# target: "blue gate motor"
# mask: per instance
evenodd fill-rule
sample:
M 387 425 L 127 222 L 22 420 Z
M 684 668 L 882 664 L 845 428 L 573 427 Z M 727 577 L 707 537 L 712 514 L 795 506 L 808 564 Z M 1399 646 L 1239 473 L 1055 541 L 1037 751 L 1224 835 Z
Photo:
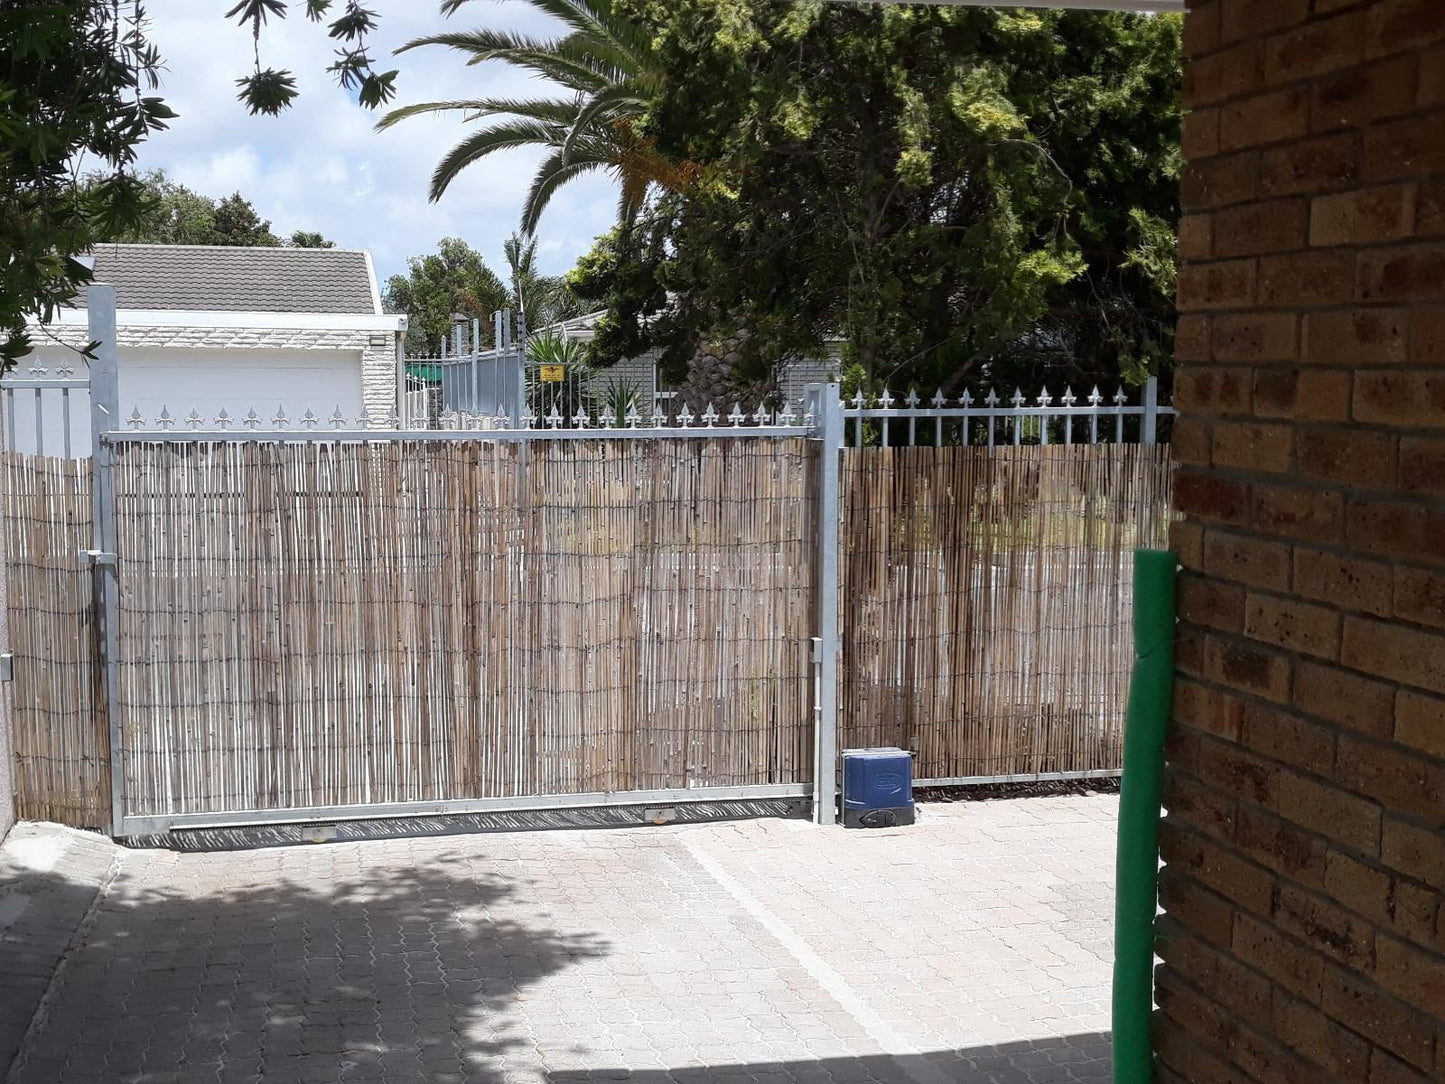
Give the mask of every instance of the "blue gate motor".
M 912 759 L 909 752 L 896 748 L 868 748 L 843 751 L 843 822 L 845 827 L 856 828 L 888 827 L 914 824 L 915 808 L 912 795 Z

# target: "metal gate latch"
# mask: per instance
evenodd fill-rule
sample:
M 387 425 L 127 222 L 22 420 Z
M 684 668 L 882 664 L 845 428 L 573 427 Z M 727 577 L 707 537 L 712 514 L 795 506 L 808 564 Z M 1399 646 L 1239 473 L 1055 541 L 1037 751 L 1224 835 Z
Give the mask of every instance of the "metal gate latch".
M 100 566 L 118 566 L 118 559 L 115 553 L 98 550 L 81 550 L 80 555 L 90 564 Z

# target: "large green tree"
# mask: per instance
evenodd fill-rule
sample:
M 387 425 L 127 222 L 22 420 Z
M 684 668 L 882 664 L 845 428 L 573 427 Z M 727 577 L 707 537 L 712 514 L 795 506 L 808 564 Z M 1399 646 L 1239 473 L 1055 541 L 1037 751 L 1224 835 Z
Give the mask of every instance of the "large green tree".
M 783 356 L 816 351 L 830 335 L 844 338 L 853 383 L 958 390 L 968 383 L 1074 382 L 1157 369 L 1170 352 L 1174 221 L 1178 213 L 1179 20 L 1171 17 L 947 7 L 854 6 L 803 0 L 626 0 L 634 17 L 652 29 L 667 79 L 641 129 L 662 154 L 702 163 L 705 173 L 693 192 L 656 198 L 637 224 L 605 238 L 572 275 L 574 289 L 610 307 L 594 348 L 601 363 L 657 346 L 678 379 L 701 342 L 743 332 L 743 355 L 733 383 L 753 387 Z
M 269 220 L 261 218 L 251 201 L 237 192 L 218 201 L 171 180 L 161 169 L 139 176 L 142 204 L 138 217 L 122 227 L 103 233 L 98 240 L 154 244 L 329 248 L 335 245 L 316 231 L 298 230 L 284 238 L 274 233 Z M 84 184 L 88 190 L 106 183 L 103 176 L 91 176 Z
M 89 272 L 75 257 L 87 250 L 99 231 L 121 229 L 137 220 L 144 208 L 143 187 L 130 171 L 138 144 L 175 114 L 147 91 L 154 86 L 160 58 L 145 37 L 143 24 L 107 1 L 37 2 L 0 4 L 0 371 L 31 349 L 26 320 L 37 315 L 46 320 L 88 280 Z M 107 175 L 94 186 L 77 185 L 73 164 L 80 159 L 103 164 Z
M 456 315 L 481 320 L 483 337 L 491 336 L 491 314 L 508 306 L 510 291 L 496 273 L 487 267 L 481 254 L 459 238 L 443 238 L 435 253 L 408 259 L 408 275 L 392 275 L 388 281 L 384 300 L 387 311 L 409 316 L 405 345 L 406 352 L 417 357 L 435 352 L 442 337 L 449 335 Z
M 153 91 L 163 61 L 147 38 L 145 10 L 138 0 L 3 0 L 0 4 L 0 371 L 31 350 L 27 322 L 48 319 L 92 279 L 89 269 L 77 259 L 100 240 L 143 225 L 149 203 L 143 184 L 132 172 L 137 147 L 175 115 Z M 339 48 L 329 72 L 365 106 L 376 107 L 393 97 L 395 73 L 375 71 L 365 41 L 377 23 L 375 15 L 356 0 L 303 0 L 306 17 L 324 24 Z M 260 38 L 266 20 L 287 15 L 287 0 L 240 0 L 225 14 L 252 28 L 256 43 L 253 74 L 239 79 L 239 97 L 253 113 L 276 114 L 288 106 L 298 92 L 293 72 L 261 67 Z M 94 171 L 89 181 L 78 174 L 77 164 Z

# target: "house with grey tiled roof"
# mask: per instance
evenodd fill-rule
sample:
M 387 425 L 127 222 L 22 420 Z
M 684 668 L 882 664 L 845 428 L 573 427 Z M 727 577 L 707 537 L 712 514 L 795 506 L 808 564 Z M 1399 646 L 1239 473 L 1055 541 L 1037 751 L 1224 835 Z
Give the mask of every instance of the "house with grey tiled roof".
M 123 244 L 106 243 L 93 250 L 94 281 L 114 285 L 117 293 L 118 370 L 121 411 L 156 418 L 163 408 L 180 420 L 193 410 L 212 418 L 223 408 L 233 417 L 242 419 L 250 408 L 269 418 L 279 411 L 300 419 L 308 409 L 323 418 L 338 410 L 351 419 L 365 412 L 382 418 L 397 408 L 403 377 L 402 339 L 407 317 L 383 312 L 370 255 L 360 250 Z M 41 364 L 53 363 L 88 338 L 83 296 L 35 337 Z

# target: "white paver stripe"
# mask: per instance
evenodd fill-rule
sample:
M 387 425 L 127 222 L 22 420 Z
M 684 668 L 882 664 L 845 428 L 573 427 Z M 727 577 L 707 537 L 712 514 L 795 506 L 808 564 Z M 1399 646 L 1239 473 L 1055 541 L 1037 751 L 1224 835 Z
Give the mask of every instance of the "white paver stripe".
M 854 990 L 843 976 L 829 964 L 783 921 L 775 916 L 764 904 L 688 836 L 683 836 L 683 843 L 690 854 L 724 890 L 783 946 L 793 958 L 890 1055 L 918 1055 L 924 1052 L 896 1031 Z M 925 1063 L 901 1062 L 899 1067 L 918 1084 L 949 1084 L 949 1078 L 936 1068 Z

